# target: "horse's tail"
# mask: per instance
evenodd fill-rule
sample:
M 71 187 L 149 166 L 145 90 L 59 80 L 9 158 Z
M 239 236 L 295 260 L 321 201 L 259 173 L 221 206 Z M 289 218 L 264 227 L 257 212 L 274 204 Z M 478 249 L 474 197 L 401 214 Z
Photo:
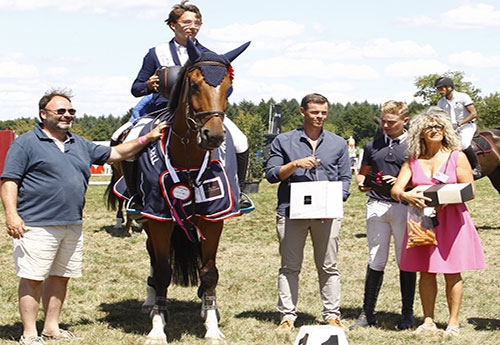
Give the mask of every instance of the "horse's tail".
M 119 197 L 113 192 L 113 188 L 116 183 L 121 177 L 120 169 L 115 166 L 120 164 L 119 162 L 111 163 L 112 171 L 111 179 L 105 191 L 104 196 L 106 203 L 107 209 L 115 211 L 119 209 L 120 201 Z
M 201 265 L 201 245 L 199 241 L 191 242 L 181 228 L 175 224 L 171 239 L 171 250 L 170 257 L 172 268 L 172 279 L 174 284 L 182 286 L 197 286 L 199 281 L 199 272 Z

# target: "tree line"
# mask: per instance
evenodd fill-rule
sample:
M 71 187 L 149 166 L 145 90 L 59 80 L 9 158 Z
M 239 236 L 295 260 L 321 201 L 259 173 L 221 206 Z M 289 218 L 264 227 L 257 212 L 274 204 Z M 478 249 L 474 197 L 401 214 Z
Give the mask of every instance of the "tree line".
M 299 127 L 303 122 L 299 112 L 300 100 L 292 99 L 284 99 L 277 101 L 271 97 L 268 101 L 262 100 L 257 104 L 244 100 L 238 103 L 229 103 L 226 114 L 240 126 L 246 134 L 262 136 L 267 130 L 271 110 L 274 105 L 280 105 L 281 113 L 282 133 Z M 366 101 L 343 104 L 339 103 L 331 104 L 328 113 L 328 117 L 324 128 L 345 138 L 353 137 L 360 146 L 372 139 L 377 129 L 377 125 L 373 117 L 380 117 L 381 104 L 371 104 Z M 454 81 L 456 90 L 468 93 L 474 101 L 478 114 L 478 129 L 500 128 L 500 94 L 496 92 L 486 96 L 481 96 L 481 91 L 469 82 L 464 81 L 464 72 L 445 72 L 445 76 L 449 77 Z M 119 116 L 109 115 L 94 116 L 86 114 L 76 117 L 72 130 L 73 133 L 80 135 L 92 141 L 108 141 L 114 131 L 129 119 L 132 108 L 127 113 Z M 441 75 L 432 74 L 416 78 L 415 85 L 418 91 L 414 94 L 418 100 L 408 104 L 409 108 L 410 118 L 430 105 L 435 105 L 440 97 L 434 87 L 434 81 Z M 38 118 L 19 118 L 21 119 L 0 121 L 0 129 L 8 129 L 13 130 L 19 135 L 31 130 L 39 120 Z

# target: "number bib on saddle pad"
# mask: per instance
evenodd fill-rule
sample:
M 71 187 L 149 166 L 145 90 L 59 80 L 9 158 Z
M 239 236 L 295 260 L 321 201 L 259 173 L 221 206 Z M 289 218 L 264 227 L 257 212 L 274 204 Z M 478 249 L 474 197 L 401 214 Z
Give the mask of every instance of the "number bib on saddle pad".
M 160 177 L 160 184 L 163 196 L 168 204 L 170 210 L 181 207 L 188 218 L 194 214 L 198 215 L 208 220 L 215 220 L 220 219 L 232 212 L 235 207 L 236 200 L 234 198 L 228 176 L 222 164 L 218 159 L 210 163 L 203 175 L 200 185 L 193 188 L 189 187 L 188 177 L 185 172 L 181 172 L 176 168 L 177 176 L 180 181 L 176 183 L 168 170 L 162 173 Z M 191 181 L 195 181 L 199 173 L 199 169 L 189 171 Z

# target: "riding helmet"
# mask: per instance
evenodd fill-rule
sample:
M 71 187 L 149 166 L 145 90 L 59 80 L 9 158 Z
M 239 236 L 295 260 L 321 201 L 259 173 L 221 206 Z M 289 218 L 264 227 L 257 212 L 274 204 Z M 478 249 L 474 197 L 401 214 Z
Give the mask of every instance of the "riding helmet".
M 453 90 L 454 88 L 454 83 L 450 78 L 446 77 L 441 77 L 437 79 L 436 78 L 435 85 L 434 83 L 436 89 L 437 88 L 443 86 L 451 86 Z

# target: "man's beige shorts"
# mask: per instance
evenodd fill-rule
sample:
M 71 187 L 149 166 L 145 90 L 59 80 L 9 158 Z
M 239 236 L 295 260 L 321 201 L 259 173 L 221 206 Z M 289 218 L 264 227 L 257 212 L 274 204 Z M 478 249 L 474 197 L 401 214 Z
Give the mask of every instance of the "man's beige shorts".
M 16 273 L 19 277 L 34 280 L 43 280 L 50 275 L 75 278 L 81 277 L 82 273 L 83 239 L 82 224 L 77 225 L 36 227 L 27 227 L 26 231 L 23 238 L 13 240 L 13 250 Z

